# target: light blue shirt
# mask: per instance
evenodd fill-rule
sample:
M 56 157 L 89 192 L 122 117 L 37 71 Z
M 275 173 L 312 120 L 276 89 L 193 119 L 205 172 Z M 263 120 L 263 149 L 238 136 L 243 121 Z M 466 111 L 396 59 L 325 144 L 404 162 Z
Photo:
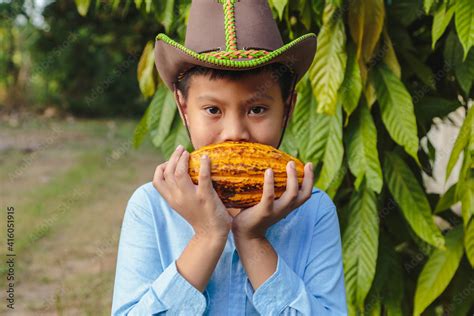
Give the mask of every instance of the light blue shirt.
M 171 207 L 150 182 L 141 186 L 133 193 L 126 207 L 119 241 L 112 309 L 112 315 L 282 315 L 347 315 L 339 224 L 335 206 L 327 194 L 313 187 L 311 198 L 280 221 L 267 229 L 266 237 L 276 251 L 278 258 L 276 271 L 255 291 L 250 283 L 235 246 L 232 232 L 230 232 L 223 252 L 205 290 L 201 292 L 193 286 L 177 271 L 176 261 L 194 234 L 193 227 Z

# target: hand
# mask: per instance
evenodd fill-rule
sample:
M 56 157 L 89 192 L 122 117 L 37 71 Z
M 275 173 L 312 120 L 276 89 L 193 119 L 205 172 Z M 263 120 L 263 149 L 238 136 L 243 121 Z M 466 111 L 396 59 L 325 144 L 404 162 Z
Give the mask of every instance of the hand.
M 294 162 L 289 162 L 286 167 L 287 173 L 287 183 L 286 190 L 279 199 L 274 200 L 274 179 L 272 169 L 267 169 L 264 176 L 264 185 L 262 197 L 259 203 L 252 207 L 243 210 L 233 218 L 232 231 L 235 238 L 251 239 L 260 238 L 265 238 L 266 230 L 271 226 L 276 223 L 310 198 L 314 181 L 314 176 L 311 163 L 306 164 L 304 168 L 304 176 L 301 189 L 299 187 L 296 171 L 294 167 Z
M 198 236 L 215 237 L 221 237 L 226 239 L 232 223 L 232 217 L 228 214 L 226 209 L 212 185 L 210 170 L 210 158 L 201 159 L 200 172 L 199 171 L 198 186 L 194 184 L 189 176 L 188 169 L 189 154 L 186 150 L 179 146 L 170 158 L 170 160 L 158 166 L 156 169 L 153 181 L 154 186 L 171 206 L 175 210 L 191 225 Z

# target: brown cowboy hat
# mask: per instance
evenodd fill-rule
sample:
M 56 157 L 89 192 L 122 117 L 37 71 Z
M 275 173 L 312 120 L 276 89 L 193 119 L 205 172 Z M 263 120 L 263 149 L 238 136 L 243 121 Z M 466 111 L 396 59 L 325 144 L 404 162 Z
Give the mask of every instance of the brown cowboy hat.
M 313 32 L 302 36 L 284 45 L 276 23 L 273 18 L 271 10 L 266 0 L 193 0 L 191 6 L 184 46 L 174 41 L 162 33 L 157 35 L 155 49 L 155 64 L 162 79 L 169 88 L 173 91 L 173 85 L 186 71 L 195 66 L 202 66 L 210 68 L 232 70 L 246 70 L 277 62 L 285 64 L 294 72 L 296 83 L 302 78 L 312 63 L 316 48 L 316 36 Z

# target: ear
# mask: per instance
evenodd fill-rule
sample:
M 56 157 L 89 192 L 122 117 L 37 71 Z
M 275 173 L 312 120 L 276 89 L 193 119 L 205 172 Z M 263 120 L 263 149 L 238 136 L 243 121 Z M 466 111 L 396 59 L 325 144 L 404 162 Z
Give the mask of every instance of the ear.
M 174 96 L 176 104 L 177 108 L 178 106 L 178 111 L 183 122 L 184 125 L 184 116 L 188 122 L 188 108 L 185 99 L 180 90 L 176 89 L 174 91 Z M 179 106 L 180 104 L 181 106 L 181 107 Z

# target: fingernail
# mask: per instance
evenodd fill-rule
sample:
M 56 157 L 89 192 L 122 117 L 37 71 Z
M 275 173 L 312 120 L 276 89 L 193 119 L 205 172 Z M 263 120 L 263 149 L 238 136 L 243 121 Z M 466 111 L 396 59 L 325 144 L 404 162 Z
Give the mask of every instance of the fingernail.
M 293 169 L 295 169 L 295 162 L 294 161 L 290 161 L 290 167 Z
M 266 171 L 265 171 L 267 176 L 271 176 L 272 174 L 272 169 L 266 169 Z
M 310 171 L 313 171 L 313 165 L 314 164 L 310 163 L 309 164 Z
M 205 160 L 205 158 L 206 160 L 208 156 L 205 154 L 203 155 L 201 155 L 201 159 Z
M 176 149 L 176 151 L 178 151 L 182 149 L 184 147 L 182 145 L 178 145 Z

